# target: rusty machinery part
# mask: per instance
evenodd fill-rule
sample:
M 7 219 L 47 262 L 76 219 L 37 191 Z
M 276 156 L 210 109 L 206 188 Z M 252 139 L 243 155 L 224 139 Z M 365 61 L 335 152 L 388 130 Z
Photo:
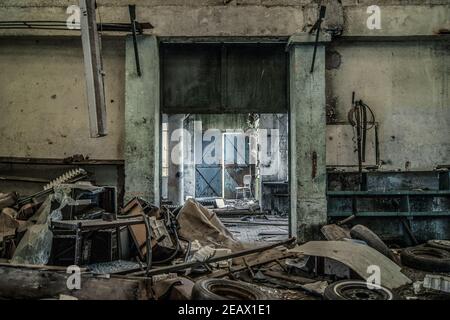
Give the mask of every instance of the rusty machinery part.
M 350 234 L 353 239 L 361 240 L 367 243 L 367 245 L 378 251 L 387 257 L 394 261 L 395 261 L 394 255 L 384 242 L 372 231 L 368 228 L 362 225 L 356 225 L 350 230 Z
M 197 267 L 205 264 L 206 263 L 213 263 L 227 260 L 245 256 L 252 254 L 258 253 L 278 247 L 290 245 L 296 241 L 296 237 L 292 237 L 285 240 L 278 242 L 265 245 L 255 248 L 247 249 L 239 251 L 234 252 L 230 254 L 225 255 L 216 257 L 212 257 L 208 260 L 203 262 L 195 261 L 161 267 L 150 270 L 148 276 L 153 276 L 162 274 L 175 272 Z M 128 274 L 134 276 L 139 276 L 145 274 L 145 270 L 144 273 L 140 268 L 134 272 Z
M 330 285 L 325 289 L 324 294 L 324 299 L 327 300 L 395 300 L 396 298 L 392 291 L 384 287 L 374 284 L 370 284 L 371 288 L 368 287 L 368 283 L 366 281 L 356 280 L 343 280 L 334 283 Z
M 352 103 L 352 107 L 348 113 L 348 120 L 351 126 L 356 128 L 359 132 L 357 138 L 360 144 L 361 150 L 362 162 L 365 162 L 366 132 L 371 129 L 375 127 L 376 123 L 375 115 L 370 107 L 361 100 L 354 101 L 354 92 L 353 94 Z M 370 119 L 368 118 L 368 114 L 370 114 Z
M 429 240 L 428 242 L 427 240 L 426 246 L 436 248 L 445 250 L 450 251 L 450 240 Z
M 450 251 L 421 245 L 423 246 L 410 247 L 402 250 L 401 255 L 401 260 L 402 264 L 411 268 L 425 271 L 434 272 L 450 272 Z
M 180 239 L 178 233 L 179 226 L 176 218 L 173 213 L 169 209 L 162 207 L 165 213 L 164 216 L 165 224 L 169 233 L 173 238 L 175 241 L 175 249 L 166 257 L 161 260 L 153 261 L 152 262 L 153 265 L 159 265 L 168 263 L 174 259 L 178 255 L 181 250 L 181 246 Z
M 84 169 L 78 168 L 79 169 L 74 169 L 67 172 L 57 178 L 53 180 L 48 184 L 44 187 L 44 190 L 48 190 L 58 185 L 70 182 L 78 178 L 79 177 L 83 177 L 87 175 L 87 173 Z
M 257 288 L 249 284 L 243 282 L 224 279 L 204 279 L 195 283 L 192 292 L 192 299 L 195 300 L 267 300 L 268 298 L 266 294 Z

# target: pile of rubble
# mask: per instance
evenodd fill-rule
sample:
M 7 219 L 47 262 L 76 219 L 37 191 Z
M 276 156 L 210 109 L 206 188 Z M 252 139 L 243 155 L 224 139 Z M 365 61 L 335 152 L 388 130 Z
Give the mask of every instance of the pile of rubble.
M 378 236 L 361 224 L 346 229 L 349 219 L 340 225 L 328 225 L 321 228 L 326 241 L 313 241 L 297 246 L 293 238 L 260 246 L 236 240 L 215 213 L 191 198 L 180 208 L 157 207 L 141 198 L 132 199 L 122 209 L 118 208 L 115 188 L 99 187 L 83 182 L 72 184 L 55 184 L 39 194 L 22 198 L 13 193 L 0 195 L 0 298 L 13 299 L 196 299 L 287 299 L 390 300 L 398 298 L 419 298 L 430 289 L 440 293 L 448 290 L 448 280 L 450 248 L 447 242 L 439 241 L 399 251 L 390 250 Z M 443 274 L 424 274 L 418 278 L 404 271 L 409 267 Z
M 242 264 L 259 264 L 283 257 L 283 250 L 270 250 L 293 242 L 293 239 L 257 248 L 237 241 L 213 212 L 193 200 L 188 200 L 184 206 L 171 210 L 167 207 L 157 207 L 140 198 L 132 199 L 119 211 L 114 188 L 100 187 L 83 182 L 74 184 L 56 183 L 38 194 L 25 198 L 13 193 L 1 195 L 0 234 L 0 297 L 9 299 L 16 298 L 44 299 L 70 296 L 79 299 L 147 299 L 176 298 L 179 291 L 178 298 L 190 299 L 195 280 L 206 273 L 212 278 L 227 276 L 231 269 Z M 79 272 L 81 285 L 78 289 L 67 284 L 74 271 Z M 265 252 L 267 256 L 262 261 L 260 252 Z
M 378 278 L 380 289 L 389 293 L 392 299 L 406 299 L 410 300 L 435 298 L 442 299 L 450 299 L 450 241 L 444 240 L 430 240 L 423 244 L 401 249 L 390 249 L 379 236 L 365 226 L 358 224 L 348 227 L 356 217 L 352 216 L 336 224 L 327 225 L 321 228 L 321 232 L 329 242 L 315 245 L 310 243 L 304 245 L 306 249 L 301 253 L 317 255 L 331 259 L 331 273 L 337 274 L 341 272 L 341 276 L 350 278 L 351 271 L 358 273 L 359 277 L 372 282 Z M 358 290 L 363 298 L 372 297 L 369 289 Z M 348 268 L 346 270 L 347 274 L 343 274 L 339 264 L 345 264 Z M 353 293 L 350 284 L 347 289 Z

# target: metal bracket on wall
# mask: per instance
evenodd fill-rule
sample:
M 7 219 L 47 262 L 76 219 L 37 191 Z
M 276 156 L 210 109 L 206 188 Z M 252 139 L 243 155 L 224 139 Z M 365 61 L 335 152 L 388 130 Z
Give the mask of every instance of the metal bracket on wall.
M 129 12 L 132 29 L 133 41 L 135 55 L 137 74 L 140 78 L 141 76 L 141 72 L 139 56 L 137 40 L 137 35 L 139 29 L 139 33 L 142 34 L 142 28 L 139 27 L 139 22 L 136 21 L 136 6 L 134 5 L 129 5 Z
M 313 73 L 314 71 L 315 62 L 317 53 L 317 48 L 319 40 L 319 38 L 321 30 L 321 26 L 326 14 L 326 6 L 320 6 L 320 10 L 318 19 L 314 25 L 311 29 L 309 33 L 311 34 L 315 32 L 316 32 L 316 35 L 314 47 L 313 58 L 310 73 Z

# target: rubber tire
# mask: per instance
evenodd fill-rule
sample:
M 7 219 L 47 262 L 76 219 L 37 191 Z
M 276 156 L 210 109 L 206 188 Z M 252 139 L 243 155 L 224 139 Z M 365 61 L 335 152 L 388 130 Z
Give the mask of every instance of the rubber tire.
M 367 245 L 378 251 L 387 257 L 395 262 L 396 261 L 394 255 L 384 242 L 373 232 L 368 228 L 362 225 L 356 225 L 350 230 L 350 234 L 353 239 L 361 240 L 367 243 Z
M 450 251 L 450 240 L 429 240 L 428 242 L 427 240 L 426 246 L 435 248 L 442 249 L 448 251 Z
M 324 294 L 324 299 L 327 300 L 395 300 L 397 299 L 393 292 L 385 287 L 373 285 L 375 287 L 377 287 L 376 291 L 381 293 L 386 299 L 351 299 L 342 294 L 342 290 L 345 290 L 346 287 L 357 287 L 362 293 L 366 292 L 370 294 L 371 290 L 367 288 L 367 282 L 359 280 L 342 280 L 331 284 L 325 289 Z
M 402 264 L 411 268 L 425 271 L 434 272 L 450 272 L 450 251 L 445 250 L 437 248 L 425 246 L 417 246 L 404 249 L 401 253 L 401 258 Z
M 195 300 L 268 300 L 268 296 L 263 292 L 257 288 L 246 283 L 224 279 L 204 279 L 195 283 L 192 292 L 192 299 Z

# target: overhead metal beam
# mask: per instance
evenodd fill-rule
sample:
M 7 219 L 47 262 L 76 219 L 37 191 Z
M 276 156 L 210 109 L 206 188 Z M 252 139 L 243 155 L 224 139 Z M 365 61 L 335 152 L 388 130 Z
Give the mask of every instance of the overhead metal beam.
M 80 19 L 82 43 L 83 48 L 87 96 L 90 127 L 90 135 L 94 138 L 107 135 L 106 111 L 106 107 L 104 87 L 104 76 L 101 53 L 101 43 L 97 28 L 96 15 L 96 5 L 95 0 L 80 0 L 80 4 L 81 14 Z

